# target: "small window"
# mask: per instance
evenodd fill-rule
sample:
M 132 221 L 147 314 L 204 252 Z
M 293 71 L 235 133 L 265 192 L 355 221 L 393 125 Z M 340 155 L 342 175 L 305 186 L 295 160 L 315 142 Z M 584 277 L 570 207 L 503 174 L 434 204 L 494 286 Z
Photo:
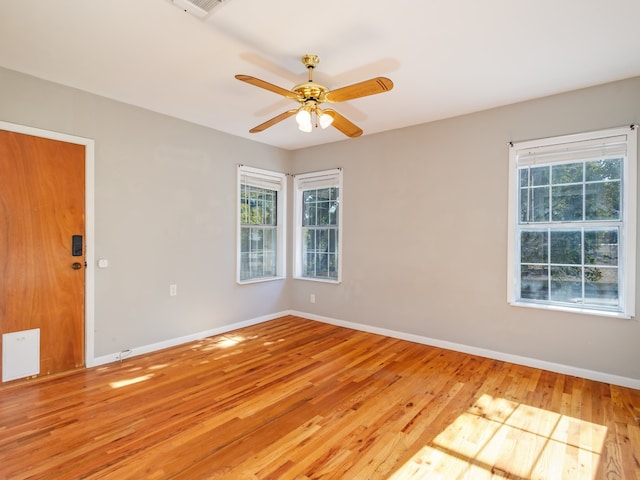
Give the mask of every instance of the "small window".
M 610 314 L 628 317 L 635 314 L 636 161 L 636 128 L 625 128 L 518 143 L 511 146 L 510 152 L 509 291 L 509 302 L 518 305 L 547 307 L 592 313 Z
M 296 225 L 295 238 L 296 246 L 294 256 L 295 264 L 294 277 L 304 279 L 332 282 L 337 283 L 341 281 L 341 232 L 342 218 L 341 205 L 342 183 L 342 171 L 337 169 L 313 173 L 296 175 L 294 179 L 295 201 L 295 219 Z
M 283 278 L 285 270 L 285 241 L 284 224 L 286 200 L 286 175 L 279 173 L 239 165 L 238 174 L 238 202 L 239 206 L 237 279 L 238 283 L 245 283 Z

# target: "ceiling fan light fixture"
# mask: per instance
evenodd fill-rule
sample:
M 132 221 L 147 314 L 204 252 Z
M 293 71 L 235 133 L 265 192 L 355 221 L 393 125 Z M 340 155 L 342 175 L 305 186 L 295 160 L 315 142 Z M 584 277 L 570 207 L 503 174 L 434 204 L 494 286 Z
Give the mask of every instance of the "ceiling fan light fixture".
M 312 107 L 305 105 L 298 109 L 296 116 L 296 121 L 299 127 L 307 126 L 311 127 L 312 123 L 311 118 Z
M 319 124 L 322 129 L 326 129 L 328 127 L 332 124 L 334 119 L 331 115 L 327 114 L 319 108 L 316 109 L 316 114 L 319 121 Z

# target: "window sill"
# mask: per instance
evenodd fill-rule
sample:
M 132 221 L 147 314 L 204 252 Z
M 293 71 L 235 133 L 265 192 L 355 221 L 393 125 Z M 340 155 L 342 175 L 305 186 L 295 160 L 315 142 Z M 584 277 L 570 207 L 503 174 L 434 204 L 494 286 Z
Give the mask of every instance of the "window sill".
M 279 277 L 266 277 L 244 280 L 238 280 L 237 283 L 239 285 L 243 285 L 267 282 L 281 280 L 285 280 L 285 277 L 281 276 L 277 276 Z
M 550 305 L 512 301 L 507 303 L 512 306 L 538 309 L 550 311 L 557 311 L 578 314 L 598 316 L 602 316 L 611 318 L 630 319 L 635 318 L 624 312 L 618 312 L 585 308 L 567 307 L 556 305 Z
M 296 276 L 297 277 L 293 277 L 294 280 L 300 280 L 316 282 L 332 284 L 340 284 L 342 280 L 334 280 L 317 278 Z

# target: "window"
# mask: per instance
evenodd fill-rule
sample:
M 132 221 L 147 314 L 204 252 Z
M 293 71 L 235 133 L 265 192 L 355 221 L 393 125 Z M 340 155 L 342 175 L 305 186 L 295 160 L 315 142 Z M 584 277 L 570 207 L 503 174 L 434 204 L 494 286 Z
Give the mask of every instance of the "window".
M 616 129 L 512 144 L 510 149 L 509 282 L 509 303 L 629 317 L 635 314 L 636 157 L 637 141 L 636 127 L 632 126 Z
M 295 236 L 296 246 L 294 256 L 295 262 L 294 277 L 299 278 L 339 283 L 341 279 L 341 240 L 340 236 L 342 221 L 341 205 L 342 183 L 342 171 L 337 169 L 313 173 L 296 175 L 294 179 L 295 201 L 295 217 L 296 227 Z
M 286 200 L 286 174 L 273 172 L 239 165 L 238 174 L 238 201 L 239 207 L 237 281 L 243 283 L 283 278 L 285 274 L 285 239 L 284 224 Z

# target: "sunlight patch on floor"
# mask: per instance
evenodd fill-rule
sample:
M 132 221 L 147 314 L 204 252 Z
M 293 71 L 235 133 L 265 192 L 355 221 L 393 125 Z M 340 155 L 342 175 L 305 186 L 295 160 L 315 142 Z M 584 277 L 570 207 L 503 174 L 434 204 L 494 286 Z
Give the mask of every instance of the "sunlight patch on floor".
M 471 408 L 457 418 L 428 445 L 415 454 L 411 459 L 389 478 L 397 480 L 406 479 L 479 480 L 505 477 L 531 480 L 535 479 L 564 478 L 594 480 L 607 431 L 606 427 L 538 408 L 500 398 L 483 395 Z
M 116 389 L 124 387 L 143 382 L 153 377 L 153 373 L 137 377 L 119 381 L 113 382 L 110 383 L 111 388 Z
M 218 349 L 223 349 L 233 347 L 246 340 L 243 336 L 237 335 L 224 335 L 217 337 L 213 338 L 206 342 L 203 346 L 202 350 L 207 351 Z
M 154 365 L 148 368 L 151 370 L 157 370 L 162 369 L 168 367 L 168 364 L 156 364 L 158 365 Z

